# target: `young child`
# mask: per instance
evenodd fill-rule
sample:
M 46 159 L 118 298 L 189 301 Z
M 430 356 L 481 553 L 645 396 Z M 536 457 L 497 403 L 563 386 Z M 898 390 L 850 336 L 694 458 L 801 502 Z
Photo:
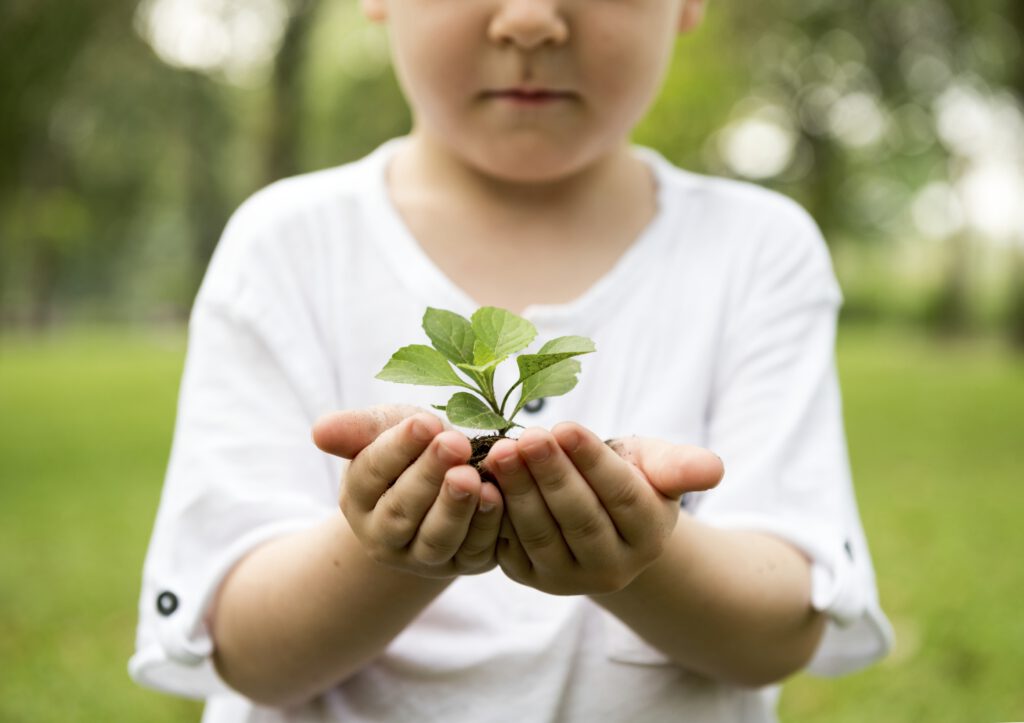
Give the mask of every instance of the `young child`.
M 833 355 L 836 314 L 841 298 L 820 233 L 795 203 L 754 186 L 687 173 L 627 139 L 659 88 L 676 36 L 698 26 L 704 0 L 362 0 L 367 16 L 389 27 L 396 70 L 413 111 L 414 129 L 355 163 L 278 182 L 245 202 L 226 229 L 194 305 L 172 457 L 144 573 L 138 643 L 129 671 L 142 684 L 207 700 L 204 721 L 773 721 L 779 681 L 799 669 L 838 675 L 880 658 L 891 643 L 851 488 Z M 470 315 L 483 304 L 504 307 L 533 321 L 541 339 L 579 333 L 597 341 L 572 394 L 544 401 L 518 439 L 497 443 L 487 460 L 502 493 L 468 466 L 469 440 L 427 410 L 444 390 L 390 384 L 373 378 L 394 350 L 424 339 L 419 324 L 427 305 Z

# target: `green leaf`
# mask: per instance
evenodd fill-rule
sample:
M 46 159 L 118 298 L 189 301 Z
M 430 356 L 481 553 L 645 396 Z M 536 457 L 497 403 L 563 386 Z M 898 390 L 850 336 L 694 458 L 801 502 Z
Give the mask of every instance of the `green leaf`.
M 395 352 L 382 371 L 375 376 L 379 379 L 400 383 L 436 386 L 458 386 L 469 387 L 467 383 L 458 376 L 442 353 L 426 345 L 408 345 Z
M 497 357 L 492 349 L 479 339 L 474 342 L 474 356 L 475 368 L 479 369 L 484 368 L 493 367 L 503 361 L 507 357 Z
M 474 347 L 474 364 L 479 365 L 495 361 L 500 362 L 511 354 L 521 350 L 530 344 L 538 332 L 532 323 L 506 310 L 495 307 L 481 307 L 472 316 L 472 328 L 476 336 Z
M 460 363 L 456 365 L 458 368 L 471 374 L 484 374 L 494 369 L 502 360 L 495 359 L 489 362 L 481 364 L 466 364 Z
M 476 336 L 469 320 L 454 312 L 428 307 L 423 317 L 422 326 L 435 348 L 451 361 L 455 363 L 474 364 L 474 345 Z
M 538 354 L 558 353 L 572 352 L 578 354 L 590 353 L 596 351 L 596 345 L 591 339 L 581 336 L 563 336 L 552 339 L 544 344 L 538 352 Z
M 523 381 L 543 370 L 565 359 L 595 351 L 595 346 L 593 341 L 585 337 L 579 336 L 564 336 L 552 340 L 546 343 L 537 354 L 527 354 L 518 356 L 516 360 L 520 371 L 519 381 Z
M 460 392 L 453 395 L 448 403 L 446 412 L 449 419 L 454 425 L 475 429 L 486 429 L 503 430 L 511 426 L 509 422 L 489 408 L 486 404 L 475 395 L 464 392 Z
M 537 399 L 565 394 L 576 386 L 581 365 L 578 360 L 569 358 L 562 360 L 543 369 L 524 380 L 522 386 L 522 393 L 512 417 L 528 402 Z

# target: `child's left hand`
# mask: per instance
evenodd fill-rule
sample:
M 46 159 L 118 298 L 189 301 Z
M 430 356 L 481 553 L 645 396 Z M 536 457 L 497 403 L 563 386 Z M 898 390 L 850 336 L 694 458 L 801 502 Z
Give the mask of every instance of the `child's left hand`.
M 486 465 L 496 476 L 503 492 L 508 520 L 515 534 L 505 534 L 498 544 L 498 562 L 509 578 L 547 593 L 568 595 L 609 593 L 621 590 L 660 555 L 680 515 L 679 499 L 684 492 L 710 489 L 720 482 L 724 472 L 721 460 L 712 452 L 696 447 L 643 438 L 627 438 L 607 444 L 579 424 L 562 423 L 549 432 L 538 428 L 527 429 L 518 440 L 500 440 L 490 451 Z

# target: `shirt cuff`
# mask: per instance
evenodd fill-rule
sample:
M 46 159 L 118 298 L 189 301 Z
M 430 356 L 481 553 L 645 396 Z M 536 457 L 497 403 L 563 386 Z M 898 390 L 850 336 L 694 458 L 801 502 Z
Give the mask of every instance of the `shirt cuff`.
M 818 648 L 807 667 L 807 672 L 821 676 L 838 676 L 861 669 L 884 657 L 892 647 L 894 639 L 892 627 L 879 606 L 874 578 L 866 547 L 859 535 L 845 538 L 828 528 L 801 520 L 788 520 L 748 513 L 743 514 L 700 517 L 701 521 L 719 528 L 754 531 L 773 535 L 791 544 L 807 556 L 811 564 L 811 606 L 828 617 L 826 628 Z
M 225 577 L 241 559 L 258 546 L 276 537 L 306 529 L 317 521 L 306 518 L 281 521 L 261 527 L 240 538 L 208 564 L 197 564 L 190 570 L 171 571 L 169 566 L 161 561 L 148 564 L 140 604 L 140 618 L 135 652 L 129 661 L 128 670 L 130 677 L 139 684 L 159 691 L 196 699 L 202 699 L 232 690 L 218 675 L 212 661 L 214 643 L 206 622 L 207 614 Z

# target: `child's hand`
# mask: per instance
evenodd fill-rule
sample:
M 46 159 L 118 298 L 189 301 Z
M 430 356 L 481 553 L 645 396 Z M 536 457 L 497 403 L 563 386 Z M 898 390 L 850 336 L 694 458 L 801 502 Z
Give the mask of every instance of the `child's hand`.
M 550 432 L 540 429 L 527 429 L 517 441 L 498 441 L 487 458 L 487 466 L 496 475 L 503 491 L 507 514 L 514 534 L 504 533 L 498 547 L 498 562 L 509 578 L 552 594 L 602 594 L 622 589 L 659 556 L 679 517 L 679 498 L 684 492 L 708 489 L 718 484 L 724 472 L 720 458 L 705 450 L 651 439 L 629 438 L 608 445 L 580 425 L 564 422 Z
M 439 418 L 414 407 L 387 406 L 333 413 L 316 421 L 312 438 L 322 450 L 351 459 L 342 484 L 340 506 L 351 527 L 371 557 L 381 563 L 427 577 L 442 578 L 487 571 L 496 565 L 495 548 L 502 515 L 502 497 L 492 485 L 483 485 L 476 470 L 466 464 L 472 451 L 468 438 L 456 431 L 445 428 Z

